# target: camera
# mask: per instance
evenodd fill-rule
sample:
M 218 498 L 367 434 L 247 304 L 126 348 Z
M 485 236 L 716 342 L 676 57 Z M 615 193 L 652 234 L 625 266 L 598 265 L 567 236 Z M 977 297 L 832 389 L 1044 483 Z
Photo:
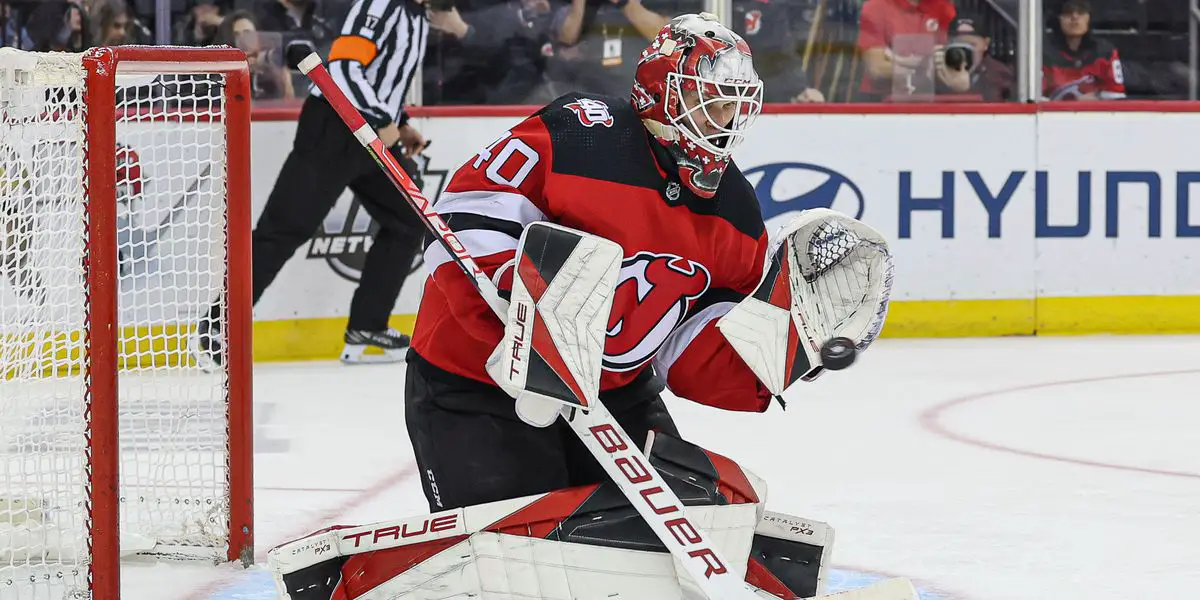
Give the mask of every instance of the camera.
M 427 0 L 427 5 L 430 10 L 441 12 L 445 12 L 455 8 L 455 0 Z
M 974 57 L 974 46 L 966 42 L 954 42 L 945 47 L 944 58 L 945 65 L 949 68 L 956 70 L 968 70 L 972 68 Z

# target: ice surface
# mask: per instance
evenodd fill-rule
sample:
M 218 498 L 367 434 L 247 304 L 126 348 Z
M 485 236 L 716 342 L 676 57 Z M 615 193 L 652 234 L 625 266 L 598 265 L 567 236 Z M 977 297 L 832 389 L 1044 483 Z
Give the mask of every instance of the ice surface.
M 901 575 L 914 579 L 925 598 L 950 600 L 1200 598 L 1200 337 L 1072 337 L 938 340 L 881 340 L 850 369 L 791 389 L 786 412 L 775 406 L 766 415 L 725 413 L 674 399 L 669 404 L 682 432 L 693 441 L 732 457 L 768 481 L 770 509 L 826 521 L 836 528 L 834 588 L 855 587 L 882 576 Z M 360 523 L 428 512 L 413 465 L 403 420 L 403 365 L 344 367 L 334 362 L 256 366 L 256 536 L 259 560 L 271 546 L 327 525 Z M 262 568 L 135 564 L 125 570 L 124 599 L 257 600 L 275 597 L 271 582 Z

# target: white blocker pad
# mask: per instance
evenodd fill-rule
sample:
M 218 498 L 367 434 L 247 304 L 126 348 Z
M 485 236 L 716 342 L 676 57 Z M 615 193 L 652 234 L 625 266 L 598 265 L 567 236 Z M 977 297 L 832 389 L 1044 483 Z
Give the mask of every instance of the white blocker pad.
M 267 559 L 282 598 L 294 600 L 370 599 L 425 600 L 468 597 L 483 600 L 612 600 L 690 600 L 704 598 L 687 573 L 665 549 L 612 483 L 603 483 L 364 526 L 330 528 L 270 550 Z M 652 461 L 684 499 L 686 518 L 705 531 L 754 594 L 763 598 L 804 598 L 822 595 L 834 531 L 825 523 L 761 510 L 765 484 L 732 461 L 675 438 L 660 435 L 649 452 Z M 860 600 L 914 600 L 900 596 L 865 596 Z
M 496 383 L 517 401 L 517 413 L 525 421 L 538 427 L 552 424 L 563 405 L 586 409 L 598 401 L 602 360 L 606 329 L 623 252 L 619 245 L 603 238 L 546 222 L 535 222 L 526 228 L 519 242 L 504 337 L 488 360 L 487 371 Z
M 759 379 L 774 394 L 780 394 L 798 379 L 812 380 L 822 372 L 821 346 L 833 337 L 847 337 L 853 341 L 857 350 L 865 350 L 878 336 L 885 320 L 892 283 L 893 263 L 886 241 L 877 231 L 857 220 L 829 209 L 811 209 L 804 212 L 780 230 L 768 257 L 764 277 L 755 291 L 718 320 L 717 327 Z

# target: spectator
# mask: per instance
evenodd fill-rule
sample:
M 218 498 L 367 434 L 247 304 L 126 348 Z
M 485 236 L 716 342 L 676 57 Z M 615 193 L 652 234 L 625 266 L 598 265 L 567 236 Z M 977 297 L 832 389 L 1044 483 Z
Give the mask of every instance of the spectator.
M 32 13 L 26 26 L 32 43 L 32 50 L 42 52 L 52 51 L 71 52 L 80 52 L 92 46 L 87 15 L 80 4 L 63 0 L 47 0 L 39 5 Z
M 556 45 L 553 58 L 549 61 L 547 75 L 550 80 L 550 90 L 546 95 L 556 96 L 558 92 L 573 90 L 605 94 L 626 95 L 642 51 L 669 19 L 677 14 L 703 11 L 701 0 L 572 0 L 571 5 L 560 8 L 556 13 L 553 29 Z
M 1051 21 L 1051 32 L 1046 42 L 1043 54 L 1043 96 L 1050 100 L 1108 100 L 1125 98 L 1124 76 L 1120 59 L 1116 48 L 1106 40 L 1095 37 L 1090 28 L 1091 7 L 1089 0 L 1066 0 L 1061 4 L 1057 19 Z
M 94 44 L 98 46 L 117 46 L 129 43 L 129 35 L 130 21 L 127 7 L 124 0 L 92 0 L 90 4 L 90 10 L 92 26 L 92 39 Z
M 431 29 L 437 30 L 431 41 L 424 77 L 425 93 L 424 100 L 431 104 L 532 104 L 531 96 L 542 84 L 548 56 L 552 54 L 551 37 L 552 14 L 549 0 L 508 0 L 501 3 L 462 13 L 454 5 L 443 11 L 431 5 L 428 13 Z
M 126 44 L 137 45 L 155 45 L 155 40 L 154 33 L 147 24 L 147 15 L 139 14 L 133 0 L 123 0 L 126 5 L 126 12 L 128 20 L 128 25 L 126 35 Z M 149 15 L 149 19 L 153 20 L 153 15 Z
M 33 47 L 33 43 L 26 28 L 22 26 L 18 11 L 13 8 L 6 0 L 0 0 L 0 47 L 10 47 L 27 51 Z
M 218 45 L 235 46 L 246 53 L 250 67 L 252 95 L 252 99 L 289 99 L 295 96 L 290 75 L 282 65 L 281 48 L 268 46 L 265 42 L 264 35 L 258 32 L 254 17 L 249 11 L 240 10 L 232 13 L 224 19 L 218 28 L 214 41 Z M 275 46 L 279 45 L 279 40 L 275 40 Z
M 939 46 L 945 43 L 949 23 L 957 13 L 951 0 L 867 0 L 862 8 L 858 44 L 861 53 L 864 73 L 860 87 L 859 99 L 865 101 L 880 101 L 890 96 L 919 95 L 931 95 L 934 90 L 934 71 L 933 58 Z
M 257 6 L 256 19 L 259 30 L 284 33 L 287 38 L 297 38 L 309 40 L 317 47 L 324 47 L 332 41 L 335 32 L 324 19 L 316 15 L 317 0 L 264 0 Z
M 206 46 L 213 45 L 217 30 L 223 20 L 224 7 L 217 4 L 215 0 L 195 0 L 188 14 L 188 18 L 177 23 L 174 35 L 174 41 L 177 45 L 196 46 Z
M 264 32 L 274 32 L 280 34 L 280 44 L 286 65 L 291 69 L 295 69 L 299 61 L 309 54 L 315 52 L 328 57 L 335 37 L 335 31 L 322 17 L 317 14 L 318 4 L 317 0 L 258 0 L 255 14 L 258 30 Z M 294 88 L 307 91 L 307 80 L 297 69 L 289 73 Z
M 824 102 L 824 97 L 818 90 L 809 86 L 800 48 L 803 42 L 796 34 L 807 29 L 808 25 L 801 13 L 804 5 L 794 0 L 732 0 L 733 17 L 730 28 L 745 39 L 753 50 L 755 68 L 763 82 L 764 102 Z
M 975 100 L 990 102 L 1006 101 L 1011 99 L 1014 76 L 1011 68 L 987 54 L 991 39 L 983 34 L 977 17 L 959 15 L 952 22 L 949 28 L 949 44 L 935 54 L 935 67 L 938 71 L 937 94 L 964 94 Z M 956 47 L 960 53 L 953 52 Z M 950 59 L 945 58 L 950 53 Z

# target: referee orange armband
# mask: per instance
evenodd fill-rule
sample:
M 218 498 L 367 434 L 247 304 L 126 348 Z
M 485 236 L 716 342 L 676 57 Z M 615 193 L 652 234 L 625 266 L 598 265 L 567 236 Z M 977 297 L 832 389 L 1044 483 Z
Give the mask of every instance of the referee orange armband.
M 356 61 L 365 66 L 371 63 L 378 54 L 378 49 L 374 42 L 366 38 L 359 36 L 344 35 L 337 38 L 332 44 L 329 55 L 329 61 L 346 60 Z

